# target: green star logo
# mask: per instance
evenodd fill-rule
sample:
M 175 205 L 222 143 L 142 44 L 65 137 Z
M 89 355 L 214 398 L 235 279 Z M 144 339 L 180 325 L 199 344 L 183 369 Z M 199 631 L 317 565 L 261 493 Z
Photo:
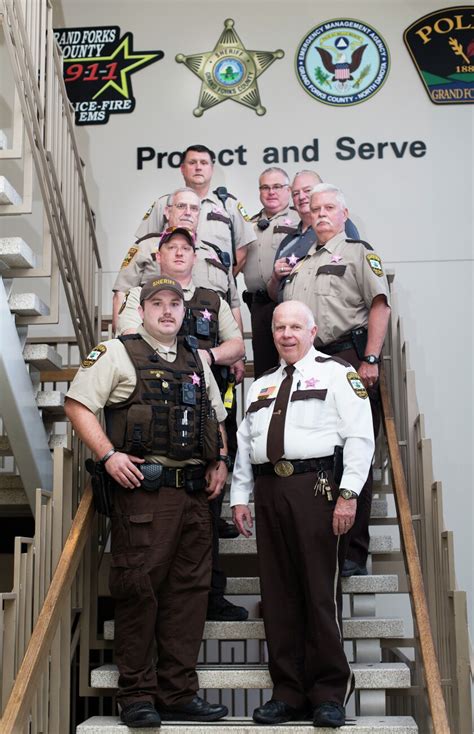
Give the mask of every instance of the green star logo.
M 257 81 L 258 77 L 277 59 L 283 58 L 284 51 L 279 49 L 274 52 L 266 51 L 251 51 L 246 49 L 235 30 L 233 19 L 227 19 L 224 23 L 224 30 L 212 51 L 186 56 L 180 53 L 176 57 L 176 62 L 185 64 L 202 82 L 198 105 L 192 113 L 199 118 L 208 109 L 228 99 L 253 109 L 259 115 L 266 114 L 266 108 L 262 106 Z

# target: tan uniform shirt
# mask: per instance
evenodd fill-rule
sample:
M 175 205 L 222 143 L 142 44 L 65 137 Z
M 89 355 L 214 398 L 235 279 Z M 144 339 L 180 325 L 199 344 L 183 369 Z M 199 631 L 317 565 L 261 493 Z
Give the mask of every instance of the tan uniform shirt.
M 131 395 L 136 385 L 136 372 L 123 344 L 117 339 L 112 339 L 100 345 L 101 350 L 94 349 L 89 356 L 89 360 L 93 360 L 90 367 L 80 367 L 67 393 L 67 397 L 74 399 L 84 405 L 96 415 L 104 406 L 112 405 L 123 402 Z M 219 422 L 223 422 L 226 417 L 226 411 L 223 405 L 217 385 L 208 365 L 203 362 L 203 369 L 208 396 Z M 151 347 L 164 359 L 169 362 L 175 361 L 177 352 L 177 345 L 176 341 L 171 347 L 165 347 L 140 327 L 137 331 Z M 171 460 L 163 456 L 152 455 L 143 457 L 149 462 L 159 462 L 167 466 L 172 467 L 190 463 L 194 464 L 203 462 L 193 459 L 183 462 Z
M 247 245 L 255 239 L 254 229 L 242 204 L 231 196 L 227 199 L 225 208 L 216 195 L 210 191 L 201 201 L 201 210 L 197 230 L 199 239 L 216 245 L 223 251 L 232 256 L 232 242 L 229 224 L 232 220 L 236 249 Z M 136 232 L 137 239 L 152 232 L 161 232 L 165 227 L 165 218 L 164 211 L 168 198 L 168 194 L 159 198 L 146 213 Z
M 353 329 L 367 325 L 369 312 L 374 298 L 379 295 L 384 295 L 390 306 L 388 282 L 384 274 L 380 257 L 373 251 L 368 249 L 360 242 L 347 241 L 345 232 L 340 232 L 318 251 L 315 244 L 311 247 L 306 257 L 297 264 L 283 287 L 283 300 L 295 299 L 303 302 L 311 309 L 318 327 L 316 345 L 326 345 L 349 333 Z
M 359 494 L 367 478 L 374 450 L 374 438 L 370 405 L 367 393 L 355 370 L 327 357 L 311 347 L 307 354 L 296 363 L 284 426 L 284 458 L 292 460 L 327 457 L 333 454 L 335 446 L 344 446 L 343 459 L 343 474 L 340 486 Z M 280 385 L 286 375 L 283 361 L 277 370 L 264 374 L 249 387 L 246 403 L 246 413 L 237 433 L 238 449 L 232 479 L 230 505 L 247 504 L 254 484 L 252 465 L 268 462 L 267 449 L 268 431 Z
M 266 290 L 266 286 L 272 274 L 276 251 L 281 241 L 298 225 L 299 217 L 292 208 L 288 207 L 269 219 L 270 225 L 264 230 L 259 229 L 257 224 L 260 219 L 267 218 L 262 210 L 251 219 L 254 225 L 255 241 L 248 246 L 247 257 L 243 272 L 247 290 L 253 293 L 259 290 Z
M 130 289 L 126 296 L 119 312 L 117 331 L 119 336 L 129 329 L 137 329 L 142 323 L 138 310 L 140 303 L 141 286 Z M 241 338 L 240 330 L 227 302 L 221 298 L 218 316 L 218 339 L 220 343 L 233 338 Z M 196 289 L 196 284 L 192 280 L 187 286 L 183 287 L 185 302 L 191 300 Z
M 112 291 L 126 292 L 135 287 L 144 285 L 149 279 L 158 277 L 161 273 L 159 264 L 155 261 L 155 257 L 158 250 L 160 235 L 148 238 L 130 248 L 123 261 Z M 200 242 L 196 249 L 196 262 L 193 268 L 193 280 L 197 286 L 208 288 L 216 291 L 225 299 L 229 292 L 231 308 L 240 308 L 240 300 L 230 266 L 228 270 L 220 263 L 216 251 L 209 245 Z

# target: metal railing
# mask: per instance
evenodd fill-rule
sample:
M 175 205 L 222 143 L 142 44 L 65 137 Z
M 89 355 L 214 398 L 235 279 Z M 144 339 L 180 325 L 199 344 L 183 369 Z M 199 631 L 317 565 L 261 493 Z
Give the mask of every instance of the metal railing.
M 468 627 L 466 593 L 457 589 L 454 568 L 453 532 L 444 529 L 442 509 L 442 486 L 433 477 L 431 442 L 425 435 L 423 414 L 419 413 L 414 371 L 410 369 L 407 344 L 404 339 L 402 321 L 397 314 L 396 293 L 392 298 L 392 317 L 384 348 L 384 366 L 387 392 L 382 412 L 388 437 L 387 423 L 392 422 L 392 405 L 394 439 L 387 449 L 386 460 L 390 465 L 393 474 L 398 473 L 398 481 L 406 485 L 406 503 L 415 549 L 410 538 L 403 549 L 415 620 L 420 622 L 415 629 L 415 660 L 412 666 L 414 695 L 411 699 L 401 695 L 392 698 L 393 714 L 413 714 L 421 731 L 451 732 L 455 734 L 472 734 L 470 646 Z M 434 670 L 432 652 L 423 647 L 426 622 L 431 625 L 435 654 L 439 671 L 439 680 L 444 698 L 449 726 L 445 722 L 440 707 L 438 681 L 429 692 L 431 700 L 428 706 L 427 692 L 437 674 Z M 420 598 L 419 589 L 426 598 L 429 620 L 425 618 L 425 611 L 420 609 L 424 602 Z M 417 562 L 421 571 L 422 580 L 415 569 Z M 427 653 L 431 659 L 425 667 Z M 397 489 L 395 480 L 394 492 L 397 500 Z M 414 612 L 417 605 L 420 617 Z

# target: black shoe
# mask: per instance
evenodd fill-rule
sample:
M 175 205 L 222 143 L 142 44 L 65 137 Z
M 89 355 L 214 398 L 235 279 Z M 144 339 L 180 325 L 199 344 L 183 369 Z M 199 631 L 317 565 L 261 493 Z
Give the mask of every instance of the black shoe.
M 282 701 L 271 699 L 262 706 L 255 709 L 253 713 L 253 720 L 257 723 L 270 725 L 274 725 L 290 721 L 301 720 L 303 716 L 302 712 Z
M 368 575 L 367 569 L 365 565 L 360 565 L 353 561 L 346 559 L 343 564 L 341 573 L 341 577 L 362 576 Z
M 143 728 L 160 727 L 161 721 L 159 714 L 151 703 L 146 701 L 144 702 L 138 702 L 130 704 L 122 709 L 120 715 L 121 722 L 131 728 Z
M 196 695 L 190 703 L 174 708 L 160 708 L 161 718 L 166 721 L 206 721 L 204 722 L 216 721 L 228 715 L 228 709 L 225 705 L 213 704 L 208 702 Z
M 314 727 L 326 727 L 335 728 L 343 726 L 345 723 L 345 709 L 342 705 L 332 702 L 323 702 L 315 708 L 314 712 L 313 723 Z
M 238 606 L 233 604 L 223 597 L 209 599 L 206 619 L 210 621 L 243 621 L 247 620 L 249 613 L 244 607 Z
M 239 536 L 239 532 L 233 523 L 229 523 L 223 519 L 220 519 L 218 525 L 218 532 L 219 538 L 226 539 L 231 539 L 235 538 Z

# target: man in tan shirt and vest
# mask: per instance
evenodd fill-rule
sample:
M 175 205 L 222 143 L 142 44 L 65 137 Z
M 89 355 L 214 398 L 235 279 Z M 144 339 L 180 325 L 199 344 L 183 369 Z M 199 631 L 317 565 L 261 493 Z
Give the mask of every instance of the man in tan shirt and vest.
M 113 499 L 110 588 L 115 604 L 115 654 L 119 672 L 118 700 L 123 723 L 131 727 L 158 727 L 162 719 L 212 721 L 227 715 L 227 707 L 210 704 L 198 696 L 199 683 L 195 669 L 204 627 L 211 570 L 211 524 L 208 501 L 218 496 L 226 482 L 226 439 L 223 424 L 226 415 L 216 384 L 205 361 L 189 345 L 175 339 L 185 314 L 183 290 L 176 280 L 162 276 L 142 288 L 140 310 L 144 321 L 139 333 L 97 345 L 84 361 L 68 392 L 64 409 L 77 433 L 96 456 L 110 478 Z M 96 416 L 101 409 L 105 410 L 106 432 L 102 428 Z M 153 659 L 156 641 L 158 660 Z
M 246 287 L 243 297 L 249 308 L 251 314 L 254 375 L 258 377 L 278 362 L 278 354 L 275 348 L 271 331 L 271 321 L 275 303 L 267 294 L 267 283 L 271 278 L 276 251 L 280 243 L 288 234 L 296 234 L 299 216 L 290 205 L 290 182 L 287 174 L 282 168 L 272 167 L 263 171 L 259 178 L 259 195 L 263 208 L 252 217 L 255 233 L 255 241 L 247 247 L 247 257 L 243 271 Z
M 380 418 L 378 381 L 380 356 L 390 315 L 389 287 L 380 258 L 369 244 L 360 240 L 349 239 L 345 231 L 348 210 L 341 190 L 330 184 L 318 184 L 310 195 L 310 206 L 312 226 L 317 238 L 305 257 L 285 274 L 282 293 L 283 300 L 299 299 L 310 308 L 318 325 L 318 332 L 315 344 L 317 349 L 329 355 L 337 355 L 353 365 L 358 370 L 361 379 L 368 392 L 371 404 L 375 437 L 378 433 Z M 358 499 L 357 513 L 342 576 L 365 575 L 369 543 L 369 525 L 372 495 L 372 471 Z

